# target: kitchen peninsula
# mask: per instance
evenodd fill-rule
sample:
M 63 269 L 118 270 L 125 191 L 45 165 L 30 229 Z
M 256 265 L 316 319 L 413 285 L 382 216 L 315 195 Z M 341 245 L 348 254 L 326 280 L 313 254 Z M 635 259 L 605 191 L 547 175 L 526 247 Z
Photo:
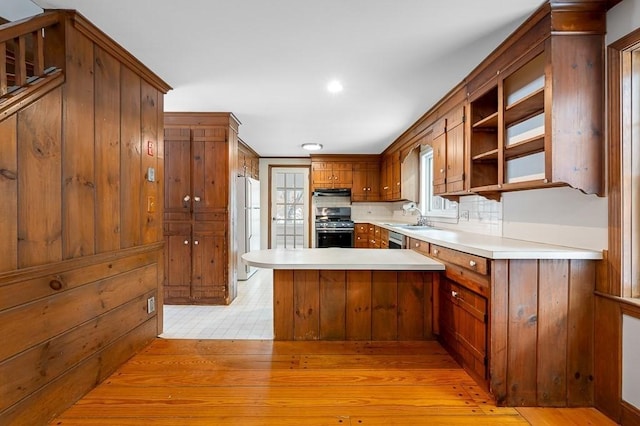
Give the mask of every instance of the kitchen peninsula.
M 416 340 L 433 339 L 432 293 L 434 284 L 445 267 L 441 262 L 421 255 L 411 250 L 378 250 L 339 248 L 320 249 L 279 249 L 255 251 L 243 255 L 243 259 L 254 266 L 273 269 L 274 303 L 274 340 Z

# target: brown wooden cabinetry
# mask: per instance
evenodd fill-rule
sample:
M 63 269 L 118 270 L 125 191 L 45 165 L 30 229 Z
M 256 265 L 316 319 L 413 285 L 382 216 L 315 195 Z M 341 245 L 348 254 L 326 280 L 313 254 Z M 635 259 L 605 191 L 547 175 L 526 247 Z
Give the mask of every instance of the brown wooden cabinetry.
M 380 201 L 380 162 L 353 162 L 353 180 L 352 193 L 351 197 L 352 201 Z
M 484 193 L 565 185 L 569 185 L 589 193 L 602 194 L 602 130 L 603 126 L 602 85 L 593 83 L 603 81 L 602 36 L 604 29 L 604 15 L 581 20 L 581 11 L 577 9 L 564 15 L 562 19 L 571 19 L 570 34 L 562 34 L 569 26 L 550 33 L 542 42 L 518 46 L 521 51 L 520 57 L 505 63 L 506 57 L 489 64 L 484 71 L 469 79 L 470 123 L 470 191 Z M 542 28 L 539 24 L 520 36 L 524 41 Z M 547 17 L 539 16 L 543 24 Z M 488 80 L 485 74 L 493 74 Z
M 312 189 L 323 188 L 352 188 L 353 180 L 353 166 L 351 162 L 331 161 L 312 161 Z
M 431 143 L 433 150 L 433 182 L 434 194 L 440 195 L 461 193 L 465 188 L 465 155 L 464 104 L 456 107 L 444 117 L 439 120 L 434 124 L 431 139 Z
M 381 168 L 380 173 L 381 177 L 380 182 L 380 198 L 384 201 L 396 201 L 401 199 L 402 192 L 401 167 L 401 152 L 399 150 L 383 155 L 381 162 Z
M 250 177 L 259 181 L 259 155 L 241 140 L 238 138 L 238 158 L 237 162 L 238 166 L 237 175 L 240 176 Z
M 369 223 L 357 223 L 355 225 L 354 248 L 369 248 Z
M 165 171 L 164 229 L 166 250 L 165 263 L 165 301 L 171 304 L 226 304 L 235 298 L 235 257 L 231 253 L 233 233 L 231 214 L 236 170 L 238 121 L 229 113 L 165 113 Z

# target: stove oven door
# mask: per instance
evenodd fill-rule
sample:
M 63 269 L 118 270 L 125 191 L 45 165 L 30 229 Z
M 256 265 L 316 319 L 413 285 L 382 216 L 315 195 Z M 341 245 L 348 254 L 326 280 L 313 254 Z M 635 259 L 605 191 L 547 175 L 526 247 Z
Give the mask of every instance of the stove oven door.
M 353 229 L 316 229 L 316 247 L 319 248 L 339 247 L 348 248 L 352 248 L 354 240 L 354 233 Z

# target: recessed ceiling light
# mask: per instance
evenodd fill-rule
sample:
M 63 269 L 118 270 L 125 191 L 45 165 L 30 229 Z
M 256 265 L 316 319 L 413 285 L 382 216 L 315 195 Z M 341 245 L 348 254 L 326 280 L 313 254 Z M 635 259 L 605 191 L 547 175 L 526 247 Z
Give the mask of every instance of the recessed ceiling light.
M 331 93 L 338 93 L 342 91 L 343 89 L 343 85 L 337 80 L 333 80 L 327 84 L 327 90 Z
M 323 147 L 323 145 L 318 143 L 305 143 L 301 145 L 302 148 L 309 151 L 314 151 L 321 150 Z

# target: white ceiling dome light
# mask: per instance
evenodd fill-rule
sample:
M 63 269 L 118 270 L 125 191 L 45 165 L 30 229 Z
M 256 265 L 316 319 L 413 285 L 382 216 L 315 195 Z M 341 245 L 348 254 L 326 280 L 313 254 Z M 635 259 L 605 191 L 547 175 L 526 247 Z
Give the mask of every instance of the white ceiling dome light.
M 305 143 L 301 145 L 302 148 L 308 151 L 317 151 L 322 149 L 323 147 L 323 145 L 319 143 Z

